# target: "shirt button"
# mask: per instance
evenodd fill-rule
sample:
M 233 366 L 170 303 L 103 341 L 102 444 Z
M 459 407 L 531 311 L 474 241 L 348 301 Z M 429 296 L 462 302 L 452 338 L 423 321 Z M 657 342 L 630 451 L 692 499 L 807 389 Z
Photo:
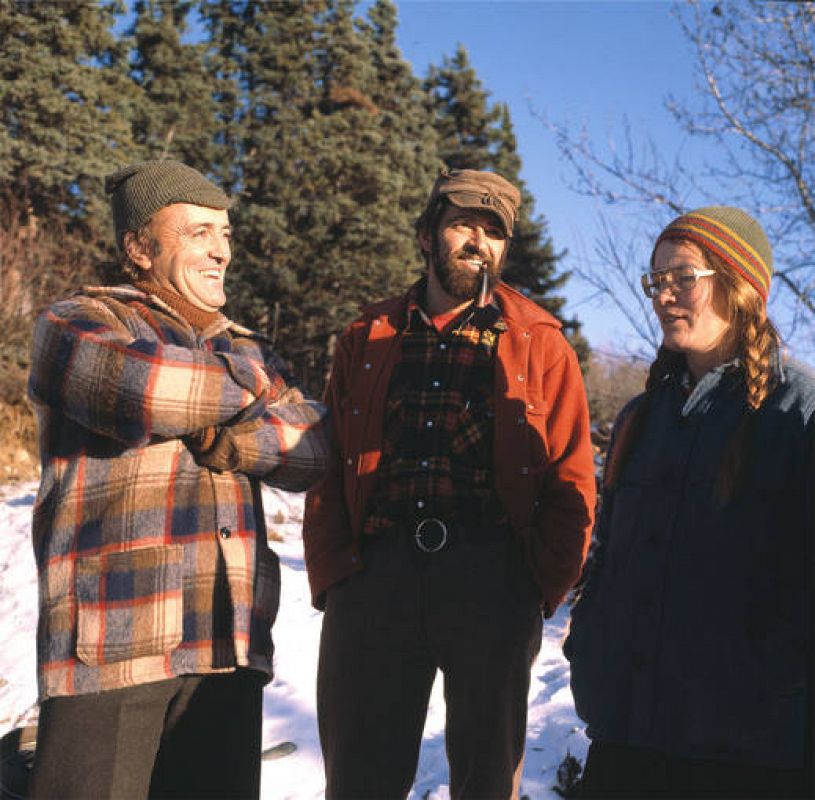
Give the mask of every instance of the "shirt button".
M 421 509 L 422 508 L 423 508 L 425 504 L 423 500 L 418 500 L 416 503 L 417 508 Z
M 220 528 L 219 533 L 222 538 L 226 539 L 230 538 L 231 534 L 231 530 L 228 526 L 224 526 Z
M 525 420 L 526 421 L 524 417 L 518 417 L 517 420 L 516 419 L 518 425 L 522 425 L 525 424 Z
M 516 376 L 518 381 L 523 382 L 524 380 L 524 376 L 521 374 L 519 374 Z
M 521 467 L 520 472 L 523 476 L 529 474 L 529 468 L 528 466 L 525 466 Z
M 440 388 L 441 384 L 439 380 L 433 380 L 432 385 L 433 388 Z
M 352 410 L 352 414 L 356 416 L 357 415 L 359 415 L 360 411 L 358 408 L 353 408 Z
M 422 467 L 426 467 L 425 468 L 429 466 L 429 464 L 428 460 L 423 460 L 420 462 Z
M 351 466 L 353 463 L 353 459 L 349 457 L 346 462 L 347 464 L 347 465 Z
M 442 350 L 446 350 L 447 348 L 447 347 L 446 343 L 442 342 L 441 344 L 440 342 L 439 348 Z
M 370 362 L 366 362 L 364 365 L 364 369 L 369 370 L 370 370 L 372 365 L 371 364 Z
M 531 335 L 529 331 L 525 331 L 524 330 L 523 335 L 525 338 L 529 338 L 530 336 Z
M 431 428 L 433 427 L 433 420 L 428 420 L 426 423 L 426 427 Z

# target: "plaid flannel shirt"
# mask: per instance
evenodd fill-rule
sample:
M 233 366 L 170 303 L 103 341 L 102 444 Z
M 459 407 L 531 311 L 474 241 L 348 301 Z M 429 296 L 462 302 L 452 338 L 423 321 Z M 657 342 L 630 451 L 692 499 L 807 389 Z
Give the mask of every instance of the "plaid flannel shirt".
M 441 333 L 414 298 L 408 308 L 408 325 L 402 340 L 399 357 L 388 385 L 381 458 L 363 532 L 371 535 L 405 521 L 425 517 L 478 520 L 482 524 L 504 516 L 493 486 L 494 361 L 499 335 L 507 329 L 494 302 L 482 308 L 467 308 Z
M 42 478 L 33 514 L 33 542 L 39 575 L 38 675 L 40 699 L 119 688 L 186 674 L 230 671 L 241 665 L 272 673 L 271 629 L 279 601 L 279 564 L 267 544 L 259 481 L 291 490 L 305 490 L 323 473 L 327 457 L 326 410 L 287 385 L 278 361 L 261 337 L 223 318 L 198 334 L 166 304 L 131 287 L 88 289 L 45 310 L 35 326 L 29 392 L 39 419 Z M 197 453 L 196 435 L 209 426 L 219 431 L 219 450 L 228 452 L 220 468 L 208 464 L 207 453 Z

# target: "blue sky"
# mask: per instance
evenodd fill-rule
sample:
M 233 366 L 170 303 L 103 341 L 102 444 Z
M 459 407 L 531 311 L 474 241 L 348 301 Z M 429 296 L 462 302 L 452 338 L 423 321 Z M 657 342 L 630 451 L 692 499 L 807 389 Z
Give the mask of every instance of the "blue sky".
M 691 103 L 694 92 L 693 56 L 673 13 L 674 3 L 652 0 L 397 0 L 399 17 L 398 42 L 404 56 L 422 78 L 429 64 L 438 64 L 462 43 L 492 100 L 509 104 L 523 164 L 522 175 L 536 201 L 536 211 L 546 217 L 555 248 L 570 251 L 561 263 L 568 270 L 578 256 L 591 254 L 597 230 L 597 218 L 593 202 L 574 193 L 569 187 L 571 172 L 559 155 L 552 135 L 534 115 L 533 108 L 576 128 L 585 123 L 594 139 L 602 145 L 610 135 L 621 136 L 623 116 L 628 118 L 636 139 L 650 137 L 669 160 L 686 142 L 663 105 L 667 93 Z M 573 278 L 566 288 L 568 314 L 578 314 L 590 343 L 597 348 L 620 350 L 631 333 L 624 316 L 590 299 L 592 291 Z M 647 260 L 648 238 L 659 231 L 638 231 L 629 213 L 622 210 L 610 219 L 621 237 L 638 237 Z

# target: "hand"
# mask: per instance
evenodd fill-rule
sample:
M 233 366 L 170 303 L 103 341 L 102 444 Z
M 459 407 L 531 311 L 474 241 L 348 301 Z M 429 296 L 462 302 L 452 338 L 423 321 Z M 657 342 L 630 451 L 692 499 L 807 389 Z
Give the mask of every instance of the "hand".
M 255 433 L 264 423 L 260 418 L 219 429 L 204 429 L 213 431 L 214 435 L 209 446 L 205 449 L 190 448 L 194 455 L 198 464 L 218 472 L 239 471 L 241 462 L 240 449 L 237 445 L 238 438 L 242 435 Z

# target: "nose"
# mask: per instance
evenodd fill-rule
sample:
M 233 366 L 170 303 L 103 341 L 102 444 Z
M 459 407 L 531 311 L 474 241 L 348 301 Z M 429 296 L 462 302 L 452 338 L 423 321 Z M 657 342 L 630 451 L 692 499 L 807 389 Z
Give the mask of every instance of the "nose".
M 656 302 L 663 302 L 663 295 L 667 292 L 670 296 L 664 299 L 669 300 L 676 300 L 676 287 L 670 282 L 664 282 L 662 285 L 658 286 L 657 292 L 653 299 Z
M 228 238 L 224 236 L 215 236 L 212 241 L 212 245 L 210 255 L 214 259 L 220 264 L 227 264 L 231 257 L 231 253 L 230 242 Z
M 484 227 L 480 225 L 473 225 L 470 229 L 470 241 L 477 247 L 479 251 L 483 251 L 487 241 L 487 236 Z

